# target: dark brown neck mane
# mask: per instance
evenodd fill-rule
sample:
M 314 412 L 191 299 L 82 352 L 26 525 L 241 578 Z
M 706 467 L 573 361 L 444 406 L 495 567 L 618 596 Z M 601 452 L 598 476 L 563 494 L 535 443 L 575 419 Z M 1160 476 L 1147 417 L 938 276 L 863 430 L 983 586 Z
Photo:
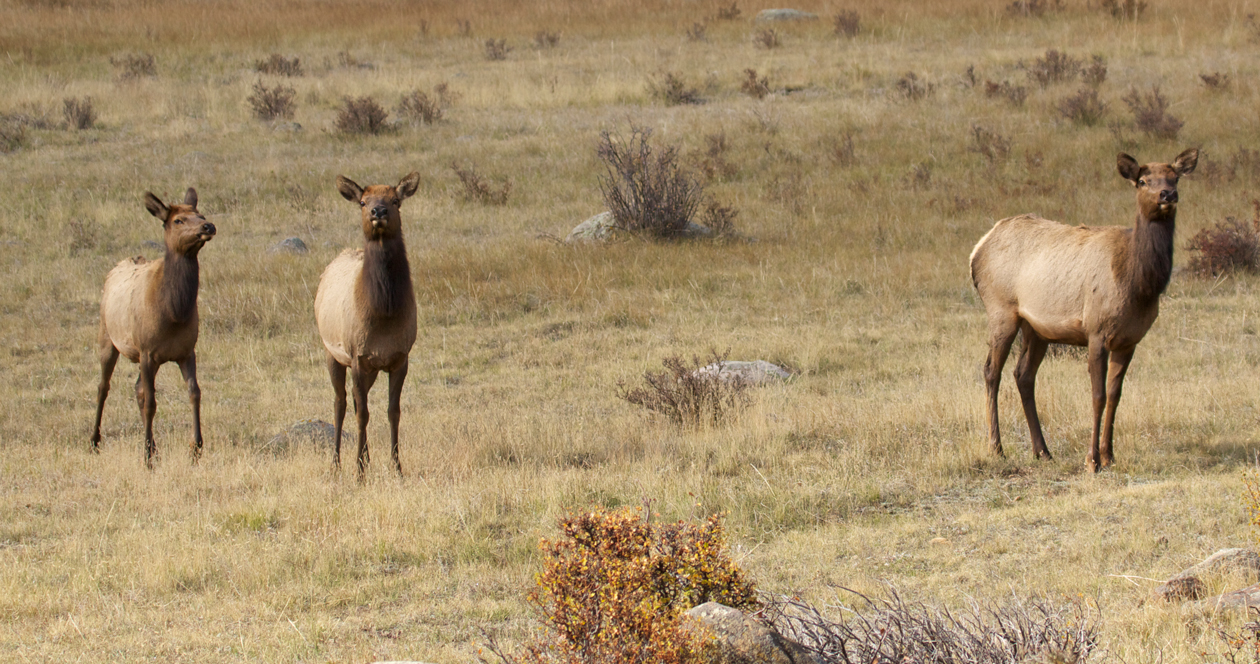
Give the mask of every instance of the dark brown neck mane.
M 158 287 L 159 307 L 164 319 L 173 323 L 185 323 L 190 319 L 196 310 L 199 281 L 199 265 L 195 251 L 184 254 L 177 253 L 168 249 L 163 262 L 161 280 Z
M 392 317 L 404 311 L 406 302 L 414 299 L 409 264 L 404 243 L 401 237 L 378 240 L 366 240 L 364 248 L 364 264 L 358 288 L 372 318 Z
M 1175 227 L 1175 209 L 1152 219 L 1140 212 L 1130 238 L 1130 245 L 1124 273 L 1130 291 L 1138 302 L 1149 303 L 1157 299 L 1164 292 L 1171 278 Z

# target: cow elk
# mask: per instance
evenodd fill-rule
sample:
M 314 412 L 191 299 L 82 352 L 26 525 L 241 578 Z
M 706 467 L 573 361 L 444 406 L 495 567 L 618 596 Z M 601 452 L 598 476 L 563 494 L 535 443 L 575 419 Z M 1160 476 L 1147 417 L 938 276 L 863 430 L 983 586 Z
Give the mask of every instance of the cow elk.
M 328 369 L 335 394 L 334 463 L 340 468 L 340 447 L 346 404 L 345 378 L 348 367 L 353 378 L 354 401 L 358 427 L 358 479 L 362 482 L 369 460 L 367 429 L 369 419 L 368 394 L 380 371 L 389 372 L 389 418 L 392 456 L 396 471 L 401 474 L 398 437 L 401 392 L 408 369 L 408 356 L 417 335 L 417 310 L 399 212 L 402 201 L 417 192 L 420 174 L 412 172 L 395 186 L 373 185 L 365 188 L 342 176 L 337 177 L 337 189 L 345 199 L 360 204 L 364 248 L 345 250 L 327 266 L 320 280 L 315 300 L 316 323 L 326 352 Z
M 989 439 L 995 454 L 1002 455 L 997 407 L 1000 374 L 1017 333 L 1022 335 L 1020 354 L 1013 372 L 1029 427 L 1034 456 L 1050 458 L 1035 406 L 1035 378 L 1049 343 L 1086 346 L 1092 387 L 1093 429 L 1087 464 L 1094 472 L 1113 463 L 1113 424 L 1125 374 L 1135 349 L 1158 316 L 1159 298 L 1170 280 L 1179 178 L 1195 170 L 1199 150 L 1191 148 L 1181 153 L 1172 163 L 1141 164 L 1123 152 L 1116 157 L 1119 174 L 1136 186 L 1137 214 L 1134 227 L 1072 227 L 1029 214 L 1001 220 L 978 242 L 970 256 L 970 274 L 986 310 L 989 333 L 989 353 L 985 366 Z
M 200 420 L 200 389 L 197 382 L 195 347 L 198 335 L 199 252 L 217 231 L 197 209 L 197 192 L 189 187 L 182 204 L 166 205 L 152 193 L 145 193 L 145 208 L 164 223 L 165 257 L 151 262 L 140 256 L 121 261 L 106 275 L 101 302 L 101 314 L 98 348 L 101 372 L 94 429 L 91 439 L 93 451 L 99 451 L 101 419 L 115 365 L 120 355 L 139 365 L 136 397 L 145 427 L 145 465 L 152 470 L 156 447 L 153 435 L 153 421 L 156 410 L 155 378 L 160 366 L 167 362 L 177 362 L 188 388 L 193 418 L 192 461 L 199 460 L 203 444 Z

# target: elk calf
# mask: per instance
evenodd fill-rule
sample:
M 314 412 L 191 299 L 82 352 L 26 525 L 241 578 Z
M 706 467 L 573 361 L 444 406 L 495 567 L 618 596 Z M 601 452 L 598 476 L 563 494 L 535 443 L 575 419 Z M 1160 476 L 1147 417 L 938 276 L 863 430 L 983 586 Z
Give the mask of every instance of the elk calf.
M 337 176 L 337 189 L 345 199 L 360 204 L 364 248 L 345 250 L 327 266 L 320 280 L 315 300 L 316 323 L 327 355 L 327 364 L 335 395 L 334 463 L 340 468 L 340 447 L 346 404 L 345 378 L 348 367 L 353 377 L 354 401 L 358 427 L 358 478 L 362 482 L 369 460 L 367 441 L 368 394 L 380 371 L 389 372 L 389 419 L 394 467 L 401 474 L 398 440 L 401 391 L 408 368 L 408 356 L 417 335 L 416 305 L 398 208 L 405 199 L 416 193 L 420 175 L 413 171 L 395 186 L 373 185 L 365 188 L 342 176 Z
M 197 191 L 189 187 L 182 203 L 168 206 L 151 193 L 145 193 L 145 208 L 164 223 L 165 257 L 154 261 L 139 257 L 123 260 L 108 273 L 103 288 L 98 349 L 101 371 L 94 430 L 91 439 L 93 452 L 99 450 L 101 420 L 112 374 L 120 354 L 141 366 L 136 387 L 136 398 L 145 426 L 145 465 L 152 470 L 156 447 L 151 428 L 156 410 L 155 378 L 160 366 L 167 362 L 177 362 L 188 387 L 193 417 L 192 458 L 195 464 L 200 455 L 203 443 L 200 421 L 200 389 L 197 382 L 195 347 L 198 335 L 197 297 L 199 284 L 198 252 L 216 233 L 216 228 L 197 211 Z
M 1113 423 L 1124 377 L 1136 347 L 1157 318 L 1160 297 L 1171 278 L 1178 178 L 1195 170 L 1199 150 L 1191 148 L 1181 153 L 1174 162 L 1139 165 L 1133 157 L 1122 153 L 1117 156 L 1118 173 L 1136 186 L 1137 214 L 1134 227 L 1073 227 L 1029 215 L 1002 219 L 977 243 L 970 257 L 970 272 L 988 316 L 989 352 L 985 367 L 989 439 L 994 453 L 1002 455 L 997 408 L 1000 374 L 1017 333 L 1022 334 L 1022 344 L 1014 375 L 1029 427 L 1035 457 L 1049 457 L 1036 409 L 1034 389 L 1036 374 L 1050 342 L 1087 347 L 1093 399 L 1093 431 L 1087 464 L 1094 472 L 1113 463 Z

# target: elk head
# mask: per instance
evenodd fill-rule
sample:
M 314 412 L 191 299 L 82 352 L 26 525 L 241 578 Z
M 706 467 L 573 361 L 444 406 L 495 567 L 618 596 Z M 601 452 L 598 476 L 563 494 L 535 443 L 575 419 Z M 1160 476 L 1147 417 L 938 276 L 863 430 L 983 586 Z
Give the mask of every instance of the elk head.
M 1175 214 L 1178 197 L 1177 185 L 1180 177 L 1190 173 L 1196 168 L 1199 152 L 1197 148 L 1189 148 L 1181 153 L 1171 164 L 1159 163 L 1152 163 L 1140 166 L 1132 156 L 1121 152 L 1117 157 L 1117 165 L 1120 175 L 1133 183 L 1137 190 L 1137 197 L 1139 213 L 1148 220 L 1172 219 Z
M 397 186 L 381 185 L 372 185 L 365 188 L 339 174 L 336 179 L 338 190 L 344 198 L 361 206 L 362 212 L 362 229 L 366 240 L 383 240 L 401 237 L 402 232 L 399 210 L 402 201 L 414 194 L 418 187 L 420 177 L 418 172 L 412 172 L 401 180 Z
M 151 192 L 146 192 L 144 199 L 146 209 L 154 216 L 163 221 L 165 243 L 168 251 L 178 254 L 193 256 L 215 235 L 216 229 L 197 209 L 197 194 L 195 188 L 188 188 L 182 204 L 166 205 Z

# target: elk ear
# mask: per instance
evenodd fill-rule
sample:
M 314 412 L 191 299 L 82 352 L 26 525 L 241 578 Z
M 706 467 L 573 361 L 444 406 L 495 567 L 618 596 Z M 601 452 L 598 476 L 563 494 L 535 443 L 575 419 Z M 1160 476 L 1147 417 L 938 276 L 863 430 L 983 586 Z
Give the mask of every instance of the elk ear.
M 144 203 L 147 210 L 155 217 L 165 222 L 169 214 L 169 208 L 151 192 L 146 192 L 144 196 Z
M 197 207 L 198 197 L 195 188 L 189 187 L 185 194 L 183 204 L 191 207 L 195 209 Z
M 1126 179 L 1136 184 L 1139 178 L 1140 167 L 1135 158 L 1125 153 L 1119 153 L 1117 156 L 1117 165 L 1119 174 Z
M 338 190 L 343 197 L 349 201 L 353 202 L 357 202 L 361 200 L 363 193 L 363 188 L 353 181 L 341 175 L 337 175 L 336 181 Z
M 400 200 L 408 198 L 415 194 L 418 188 L 420 177 L 418 172 L 413 171 L 400 181 L 396 188 Z
M 1181 176 L 1188 174 L 1194 171 L 1199 155 L 1199 150 L 1196 148 L 1189 148 L 1181 153 L 1172 164 L 1172 168 Z

